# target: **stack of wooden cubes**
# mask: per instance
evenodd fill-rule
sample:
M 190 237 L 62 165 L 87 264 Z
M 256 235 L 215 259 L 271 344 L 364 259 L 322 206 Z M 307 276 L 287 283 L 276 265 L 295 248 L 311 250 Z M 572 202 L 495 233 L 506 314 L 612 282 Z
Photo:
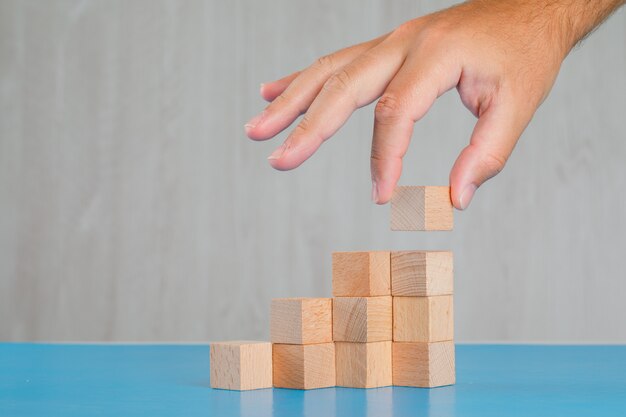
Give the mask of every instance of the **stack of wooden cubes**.
M 405 251 L 391 253 L 391 268 L 394 322 L 393 329 L 393 377 L 394 385 L 404 385 L 420 387 L 432 387 L 454 384 L 455 380 L 453 289 L 453 263 L 452 252 L 438 251 Z M 453 224 L 452 206 L 449 187 L 397 187 L 391 202 L 391 230 L 426 231 L 452 230 Z
M 455 366 L 453 302 L 453 257 L 450 251 L 405 251 L 391 253 L 391 268 L 394 322 L 393 337 L 393 375 L 394 385 L 423 387 L 432 387 L 455 384 Z M 453 208 L 451 202 L 449 187 L 437 186 L 406 186 L 396 188 L 392 199 L 391 222 L 391 229 L 398 231 L 448 231 L 453 229 Z
M 332 339 L 332 300 L 328 298 L 290 298 L 273 300 L 271 306 L 270 325 L 271 341 L 273 345 L 273 379 L 275 387 L 298 389 L 309 389 L 329 387 L 335 386 L 335 346 Z
M 455 383 L 455 369 L 453 305 L 453 255 L 447 251 L 369 251 L 365 252 L 335 252 L 332 257 L 332 278 L 333 298 L 293 298 L 272 300 L 271 309 L 271 344 L 266 342 L 228 342 L 211 344 L 211 387 L 240 390 L 273 387 L 300 389 L 310 389 L 337 386 L 359 388 L 372 388 L 392 385 L 422 387 L 437 387 Z M 452 230 L 452 208 L 448 187 L 397 187 L 392 200 L 391 230 Z
M 338 386 L 361 388 L 368 388 L 392 385 L 392 367 L 393 307 L 391 293 L 391 281 L 390 252 L 378 251 L 374 252 L 333 252 L 332 261 L 333 314 L 333 338 L 336 350 L 336 370 Z
M 423 387 L 431 387 L 454 384 L 455 380 L 453 329 L 454 325 L 453 314 L 453 261 L 451 252 L 439 251 L 407 251 L 391 253 L 393 309 L 394 322 L 393 327 L 393 377 L 394 385 Z

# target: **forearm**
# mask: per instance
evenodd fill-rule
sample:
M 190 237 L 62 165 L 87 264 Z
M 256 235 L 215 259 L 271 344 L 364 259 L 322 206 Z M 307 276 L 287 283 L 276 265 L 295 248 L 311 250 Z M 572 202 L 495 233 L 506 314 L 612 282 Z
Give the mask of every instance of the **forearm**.
M 563 39 L 565 47 L 568 52 L 579 42 L 583 39 L 597 27 L 621 6 L 625 4 L 626 0 L 553 0 L 548 2 L 553 4 L 560 9 L 559 13 L 560 17 L 560 23 L 563 29 Z
M 470 0 L 451 8 L 432 15 L 436 20 L 439 16 L 444 20 L 454 22 L 450 26 L 451 31 L 456 27 L 473 27 L 480 34 L 488 34 L 495 38 L 507 40 L 514 46 L 521 48 L 540 49 L 550 50 L 552 54 L 551 60 L 560 64 L 574 47 L 621 6 L 625 4 L 626 0 Z
M 565 55 L 579 42 L 583 39 L 620 7 L 625 4 L 626 0 L 513 0 L 508 2 L 511 6 L 526 10 L 529 17 L 536 19 L 548 26 L 556 41 L 560 42 Z

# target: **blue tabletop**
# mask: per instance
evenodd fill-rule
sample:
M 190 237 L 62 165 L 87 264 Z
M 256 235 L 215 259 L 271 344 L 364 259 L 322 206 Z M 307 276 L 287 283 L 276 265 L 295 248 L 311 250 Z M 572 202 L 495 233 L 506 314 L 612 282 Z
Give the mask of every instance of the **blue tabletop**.
M 0 344 L 0 416 L 127 416 L 138 415 L 161 416 L 270 416 L 274 415 L 333 416 L 365 415 L 370 416 L 569 416 L 626 416 L 626 346 L 539 346 L 517 345 L 457 345 L 457 382 L 455 386 L 431 389 L 392 387 L 366 390 L 338 388 L 303 391 L 272 389 L 243 392 L 212 390 L 209 385 L 209 347 L 197 345 L 80 345 Z

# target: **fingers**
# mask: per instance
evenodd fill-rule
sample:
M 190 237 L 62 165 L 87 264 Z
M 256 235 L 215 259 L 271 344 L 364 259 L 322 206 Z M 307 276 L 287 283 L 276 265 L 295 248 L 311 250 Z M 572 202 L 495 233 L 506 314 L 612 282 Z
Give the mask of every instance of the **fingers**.
M 454 86 L 458 80 L 460 71 L 452 66 L 446 66 L 442 65 L 443 60 L 435 55 L 429 55 L 427 60 L 415 55 L 410 55 L 387 88 L 376 106 L 371 158 L 372 190 L 372 200 L 378 204 L 384 204 L 389 201 L 400 177 L 402 169 L 402 160 L 408 148 L 413 130 L 414 123 L 421 119 L 430 108 L 438 96 Z
M 314 153 L 324 141 L 334 134 L 345 122 L 355 109 L 370 103 L 378 97 L 401 66 L 406 53 L 403 44 L 394 39 L 391 44 L 382 43 L 363 54 L 328 79 L 318 95 L 312 103 L 303 119 L 294 130 L 282 146 L 275 151 L 268 159 L 274 168 L 282 170 L 292 169 L 298 166 Z
M 263 86 L 261 93 L 265 98 L 270 98 L 280 90 L 263 112 L 251 119 L 245 126 L 248 137 L 255 140 L 266 140 L 276 135 L 286 128 L 299 116 L 307 110 L 330 76 L 382 41 L 384 36 L 371 41 L 343 49 L 330 55 L 320 58 L 312 65 L 296 75 L 292 80 L 289 76 L 278 81 Z
M 283 93 L 285 89 L 289 86 L 294 79 L 296 79 L 301 72 L 298 71 L 285 77 L 275 81 L 268 83 L 261 84 L 260 93 L 264 100 L 270 102 L 274 100 L 278 96 Z
M 476 191 L 484 182 L 498 174 L 504 167 L 519 138 L 532 116 L 532 111 L 516 109 L 512 104 L 503 105 L 493 104 L 480 117 L 475 127 L 469 144 L 460 154 L 453 167 L 450 175 L 451 195 L 453 205 L 460 210 L 467 209 Z

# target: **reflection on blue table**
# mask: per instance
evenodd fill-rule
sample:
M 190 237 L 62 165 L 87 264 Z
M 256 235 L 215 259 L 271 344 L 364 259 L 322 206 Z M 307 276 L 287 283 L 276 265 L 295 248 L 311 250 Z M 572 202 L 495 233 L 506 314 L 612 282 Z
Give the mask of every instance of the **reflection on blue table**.
M 192 346 L 178 345 L 160 346 L 0 344 L 0 416 L 120 416 L 125 415 L 176 416 L 433 416 L 441 417 L 456 416 L 626 416 L 626 346 L 554 346 L 462 345 L 457 347 L 457 385 L 432 389 L 393 387 L 366 390 L 338 388 L 303 391 L 276 389 L 241 392 L 209 389 L 208 346 Z
M 283 389 L 261 390 L 240 393 L 215 390 L 211 392 L 211 415 L 237 415 L 252 416 L 259 415 L 300 416 L 373 416 L 410 415 L 455 416 L 455 387 L 450 387 L 428 390 L 399 387 L 387 387 L 367 390 L 340 388 L 305 391 L 295 391 Z

